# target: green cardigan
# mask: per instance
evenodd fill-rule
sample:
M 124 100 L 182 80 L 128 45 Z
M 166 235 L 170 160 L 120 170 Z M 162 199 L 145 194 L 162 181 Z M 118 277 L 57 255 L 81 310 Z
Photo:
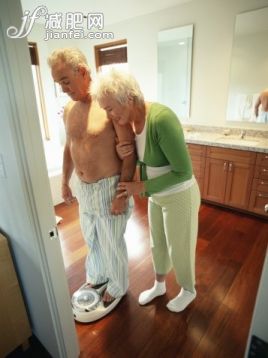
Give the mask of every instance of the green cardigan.
M 191 179 L 193 173 L 191 161 L 188 150 L 185 143 L 183 131 L 180 123 L 177 117 L 173 111 L 167 107 L 157 103 L 153 103 L 150 108 L 145 124 L 147 126 L 144 158 L 143 162 L 139 162 L 140 166 L 141 180 L 144 181 L 145 187 L 145 196 L 150 196 L 155 193 L 162 191 L 174 185 L 185 181 Z M 171 167 L 171 171 L 158 177 L 149 180 L 146 174 L 146 165 L 153 167 L 158 167 L 170 165 Z

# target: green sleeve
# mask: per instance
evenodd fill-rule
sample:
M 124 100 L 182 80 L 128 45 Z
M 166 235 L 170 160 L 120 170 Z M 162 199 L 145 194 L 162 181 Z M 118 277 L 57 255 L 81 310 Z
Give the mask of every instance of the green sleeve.
M 156 121 L 156 136 L 159 147 L 165 156 L 168 162 L 171 167 L 171 171 L 156 178 L 149 179 L 144 182 L 146 191 L 145 195 L 148 196 L 161 191 L 173 185 L 189 180 L 192 176 L 192 167 L 190 157 L 186 145 L 182 128 L 175 114 L 170 111 L 167 115 L 160 114 Z

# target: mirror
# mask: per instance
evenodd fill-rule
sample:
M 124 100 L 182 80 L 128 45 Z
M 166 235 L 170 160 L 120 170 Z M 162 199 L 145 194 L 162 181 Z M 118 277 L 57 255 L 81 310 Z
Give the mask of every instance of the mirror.
M 239 121 L 259 123 L 266 123 L 264 113 L 264 101 L 259 107 L 258 115 L 256 115 L 254 109 L 260 95 L 264 90 L 268 88 L 268 48 L 267 44 L 268 34 L 268 7 L 265 8 L 237 15 L 236 20 L 231 65 L 229 92 L 227 111 L 227 121 Z
M 192 63 L 192 49 L 193 29 L 193 25 L 186 26 L 160 31 L 158 34 L 158 39 L 157 43 L 158 47 L 157 51 L 158 61 L 158 101 L 170 107 L 178 116 L 182 120 L 188 119 L 190 110 L 191 71 Z

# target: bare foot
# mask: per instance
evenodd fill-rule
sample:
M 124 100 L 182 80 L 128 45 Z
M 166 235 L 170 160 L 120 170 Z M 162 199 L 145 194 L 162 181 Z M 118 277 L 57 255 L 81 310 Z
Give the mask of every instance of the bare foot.
M 93 286 L 91 283 L 87 282 L 85 286 L 85 288 L 92 288 Z
M 96 284 L 92 284 L 88 282 L 87 282 L 85 287 L 90 288 L 98 289 L 104 285 L 107 283 Z
M 110 302 L 114 300 L 115 298 L 108 293 L 106 289 L 103 295 L 103 299 L 102 297 L 103 302 Z

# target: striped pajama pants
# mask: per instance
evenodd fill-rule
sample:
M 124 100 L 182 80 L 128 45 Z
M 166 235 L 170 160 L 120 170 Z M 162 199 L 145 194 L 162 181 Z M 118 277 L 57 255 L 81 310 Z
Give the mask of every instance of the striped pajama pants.
M 86 266 L 87 282 L 94 284 L 98 284 L 108 281 L 107 292 L 114 297 L 120 297 L 126 293 L 128 286 L 128 258 L 126 245 L 124 235 L 126 229 L 127 221 L 130 216 L 133 205 L 133 199 L 129 200 L 129 206 L 127 210 L 124 214 L 115 216 L 110 214 L 111 204 L 114 197 L 117 184 L 119 180 L 119 176 L 108 177 L 95 183 L 87 183 L 83 182 L 78 179 L 76 188 L 79 205 L 80 222 L 83 235 L 89 248 L 89 252 L 86 259 L 85 268 Z

